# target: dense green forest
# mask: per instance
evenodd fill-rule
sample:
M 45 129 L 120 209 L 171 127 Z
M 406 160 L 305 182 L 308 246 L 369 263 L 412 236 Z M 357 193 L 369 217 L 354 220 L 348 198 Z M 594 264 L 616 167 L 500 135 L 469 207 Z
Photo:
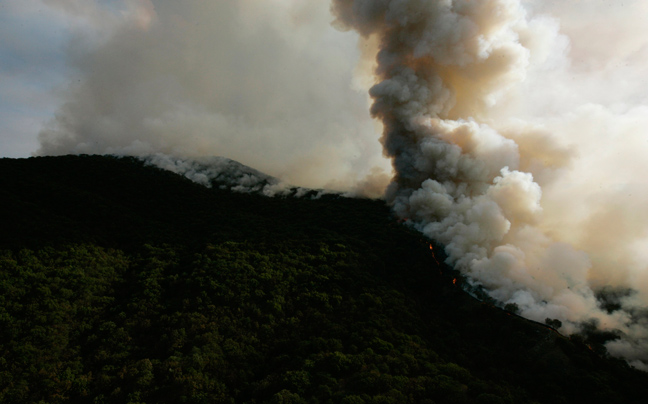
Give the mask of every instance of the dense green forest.
M 0 159 L 0 403 L 350 403 L 645 403 L 648 396 L 648 375 L 631 368 L 624 362 L 606 356 L 601 335 L 563 336 L 547 326 L 528 321 L 464 294 L 458 274 L 443 265 L 442 249 L 396 221 L 382 201 L 345 198 L 335 195 L 271 198 L 207 188 L 130 158 L 89 156 Z

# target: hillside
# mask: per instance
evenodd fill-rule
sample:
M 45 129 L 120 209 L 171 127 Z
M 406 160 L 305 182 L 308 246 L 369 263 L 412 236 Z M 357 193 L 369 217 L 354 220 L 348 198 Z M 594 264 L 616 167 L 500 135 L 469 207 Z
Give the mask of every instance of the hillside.
M 440 245 L 431 252 L 430 240 L 396 222 L 383 202 L 326 195 L 320 198 L 268 197 L 204 187 L 178 175 L 149 166 L 136 159 L 94 156 L 0 159 L 0 403 L 526 403 L 644 403 L 648 393 L 648 375 L 606 356 L 600 344 L 608 335 L 562 336 L 549 327 L 522 319 L 469 296 L 460 289 L 457 273 L 444 266 Z

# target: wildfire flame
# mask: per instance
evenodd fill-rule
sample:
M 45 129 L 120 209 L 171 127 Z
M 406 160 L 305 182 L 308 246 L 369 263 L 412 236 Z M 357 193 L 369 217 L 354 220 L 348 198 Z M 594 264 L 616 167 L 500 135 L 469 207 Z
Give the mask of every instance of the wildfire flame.
M 433 244 L 429 244 L 429 248 L 431 252 L 432 256 L 437 264 L 437 265 L 441 265 L 440 264 L 438 260 L 435 255 L 433 246 L 431 245 Z
M 457 278 L 454 278 L 452 282 L 454 286 L 455 285 L 457 284 Z

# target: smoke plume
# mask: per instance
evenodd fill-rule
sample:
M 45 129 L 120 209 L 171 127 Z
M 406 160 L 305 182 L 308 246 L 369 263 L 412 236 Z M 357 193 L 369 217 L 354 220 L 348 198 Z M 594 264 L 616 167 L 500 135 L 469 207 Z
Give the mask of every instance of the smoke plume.
M 645 142 L 646 107 L 621 104 L 619 88 L 602 97 L 588 87 L 603 76 L 592 47 L 571 47 L 569 39 L 559 32 L 559 21 L 538 13 L 558 6 L 551 2 L 542 10 L 539 3 L 527 2 L 535 17 L 517 0 L 381 0 L 332 0 L 337 28 L 356 30 L 366 42 L 377 44 L 375 82 L 369 91 L 373 101 L 370 113 L 383 123 L 382 143 L 387 156 L 392 159 L 395 174 L 386 196 L 399 216 L 445 246 L 449 261 L 467 277 L 472 292 L 485 293 L 503 305 L 517 305 L 521 315 L 534 320 L 560 319 L 564 333 L 579 331 L 586 324 L 595 324 L 601 330 L 613 330 L 621 337 L 606 344 L 610 352 L 628 359 L 636 367 L 648 369 L 648 338 L 646 310 L 648 291 L 646 266 L 633 251 L 646 247 L 646 182 L 637 178 L 638 163 L 647 168 L 636 147 L 640 138 Z M 646 52 L 646 41 L 634 41 L 618 59 L 625 62 Z M 602 150 L 597 140 L 616 137 L 615 149 Z M 615 306 L 602 303 L 612 290 L 625 292 L 615 295 Z M 582 59 L 572 64 L 570 59 L 579 55 Z M 579 78 L 570 84 L 568 76 Z M 619 155 L 628 160 L 619 164 Z M 643 7 L 633 2 L 630 7 Z
M 331 16 L 326 2 L 245 0 L 233 1 L 118 0 L 110 3 L 69 0 L 46 3 L 83 21 L 68 49 L 68 62 L 73 71 L 70 87 L 63 92 L 64 101 L 51 123 L 40 133 L 40 155 L 55 155 L 68 153 L 146 155 L 161 153 L 184 157 L 225 156 L 297 185 L 333 188 L 345 191 L 377 169 L 389 171 L 389 164 L 381 155 L 380 146 L 375 140 L 375 128 L 367 110 L 368 100 L 366 90 L 354 85 L 353 66 L 357 61 L 355 35 L 334 30 L 330 25 Z
M 472 292 L 518 307 L 521 315 L 539 321 L 559 319 L 566 334 L 594 327 L 620 336 L 607 344 L 608 351 L 648 371 L 648 186 L 644 173 L 648 172 L 648 82 L 644 76 L 648 65 L 648 5 L 645 1 L 558 0 L 334 0 L 323 2 L 246 0 L 232 1 L 121 0 L 107 3 L 72 0 L 41 0 L 46 4 L 83 22 L 67 50 L 69 66 L 74 73 L 56 117 L 40 132 L 40 154 L 105 153 L 151 156 L 148 161 L 208 185 L 228 169 L 230 186 L 243 192 L 290 193 L 288 183 L 317 188 L 330 187 L 360 195 L 385 195 L 398 215 L 430 237 L 444 244 L 451 264 L 465 275 Z M 252 172 L 213 156 L 232 158 L 283 180 Z M 375 133 L 381 131 L 382 152 Z
M 181 175 L 194 182 L 209 188 L 215 187 L 233 192 L 259 194 L 269 197 L 291 196 L 300 197 L 308 196 L 312 199 L 318 199 L 323 195 L 335 193 L 324 189 L 315 190 L 307 188 L 293 186 L 280 179 L 271 176 L 227 158 L 217 156 L 184 158 L 176 157 L 160 153 L 149 156 L 139 156 L 145 163 Z M 363 197 L 370 192 L 363 192 Z

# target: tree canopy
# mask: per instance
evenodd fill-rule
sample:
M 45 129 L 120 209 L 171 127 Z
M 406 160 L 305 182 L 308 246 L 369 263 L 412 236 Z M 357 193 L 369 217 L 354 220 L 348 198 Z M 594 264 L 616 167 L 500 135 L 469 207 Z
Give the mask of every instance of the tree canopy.
M 565 337 L 551 328 L 556 321 L 549 319 L 546 325 L 531 322 L 469 296 L 460 289 L 461 276 L 443 264 L 442 248 L 396 221 L 382 201 L 326 195 L 318 199 L 289 197 L 273 198 L 205 188 L 174 174 L 147 166 L 137 159 L 94 156 L 69 156 L 0 161 L 0 380 L 0 403 L 381 403 L 643 403 L 648 392 L 648 375 L 604 354 L 599 341 L 585 336 Z

